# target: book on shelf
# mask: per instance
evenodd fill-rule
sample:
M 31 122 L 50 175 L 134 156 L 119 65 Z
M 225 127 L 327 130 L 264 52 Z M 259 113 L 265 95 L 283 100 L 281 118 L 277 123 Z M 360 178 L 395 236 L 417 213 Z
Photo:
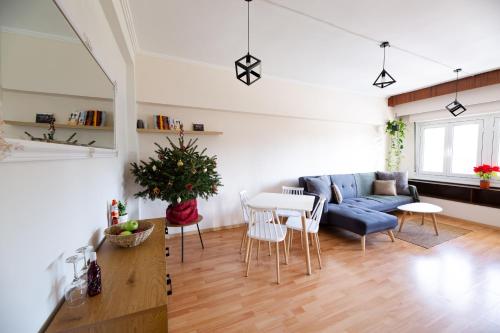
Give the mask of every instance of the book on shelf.
M 171 129 L 170 125 L 171 119 L 170 117 L 161 115 L 153 115 L 153 120 L 154 128 L 157 129 L 163 130 L 167 130 Z
M 106 112 L 98 110 L 84 110 L 86 111 L 75 112 L 71 113 L 70 117 L 68 120 L 69 125 L 89 126 L 96 127 L 104 127 L 106 122 Z

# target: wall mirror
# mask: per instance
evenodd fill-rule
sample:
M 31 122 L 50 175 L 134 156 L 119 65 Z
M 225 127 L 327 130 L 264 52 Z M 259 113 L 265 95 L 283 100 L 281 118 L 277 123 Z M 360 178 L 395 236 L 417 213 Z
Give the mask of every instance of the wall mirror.
M 52 0 L 0 0 L 0 120 L 4 121 L 1 129 L 5 138 L 42 142 L 78 147 L 115 148 L 114 115 L 114 85 L 92 55 L 88 42 L 83 43 L 57 6 Z

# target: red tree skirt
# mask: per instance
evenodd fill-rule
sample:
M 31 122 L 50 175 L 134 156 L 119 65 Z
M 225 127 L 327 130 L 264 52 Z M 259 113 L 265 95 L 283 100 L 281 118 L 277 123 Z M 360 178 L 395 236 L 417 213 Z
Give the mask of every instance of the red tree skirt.
M 190 200 L 186 201 L 179 204 L 169 205 L 166 211 L 166 219 L 172 223 L 183 225 L 188 224 L 197 220 L 198 218 L 197 202 L 195 198 Z

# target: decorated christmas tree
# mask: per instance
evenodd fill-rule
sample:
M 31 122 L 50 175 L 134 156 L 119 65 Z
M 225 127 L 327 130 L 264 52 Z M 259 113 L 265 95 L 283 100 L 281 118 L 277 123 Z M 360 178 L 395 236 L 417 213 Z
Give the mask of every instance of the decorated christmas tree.
M 193 204 L 197 219 L 196 198 L 200 197 L 206 199 L 216 194 L 218 187 L 222 186 L 220 175 L 216 172 L 217 156 L 210 157 L 205 154 L 206 148 L 200 152 L 196 144 L 199 139 L 190 139 L 186 145 L 182 129 L 177 144 L 167 137 L 170 147 L 163 147 L 155 142 L 157 158 L 149 158 L 148 162 L 141 160 L 140 164 L 132 163 L 132 172 L 135 177 L 135 182 L 144 189 L 134 195 L 138 197 L 148 198 L 152 200 L 159 199 L 170 203 L 169 209 L 178 210 L 177 217 L 181 220 L 173 222 L 186 223 L 185 215 L 188 221 L 194 219 Z M 170 213 L 167 209 L 167 219 Z

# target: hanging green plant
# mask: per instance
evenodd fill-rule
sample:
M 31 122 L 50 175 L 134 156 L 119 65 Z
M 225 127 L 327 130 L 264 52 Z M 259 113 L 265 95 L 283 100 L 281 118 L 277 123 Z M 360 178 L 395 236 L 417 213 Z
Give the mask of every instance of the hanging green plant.
M 389 135 L 390 141 L 390 145 L 386 162 L 387 167 L 388 171 L 397 171 L 399 170 L 402 158 L 402 152 L 404 148 L 404 142 L 406 131 L 406 124 L 403 120 L 399 119 L 392 120 L 388 121 L 387 120 L 385 132 Z

